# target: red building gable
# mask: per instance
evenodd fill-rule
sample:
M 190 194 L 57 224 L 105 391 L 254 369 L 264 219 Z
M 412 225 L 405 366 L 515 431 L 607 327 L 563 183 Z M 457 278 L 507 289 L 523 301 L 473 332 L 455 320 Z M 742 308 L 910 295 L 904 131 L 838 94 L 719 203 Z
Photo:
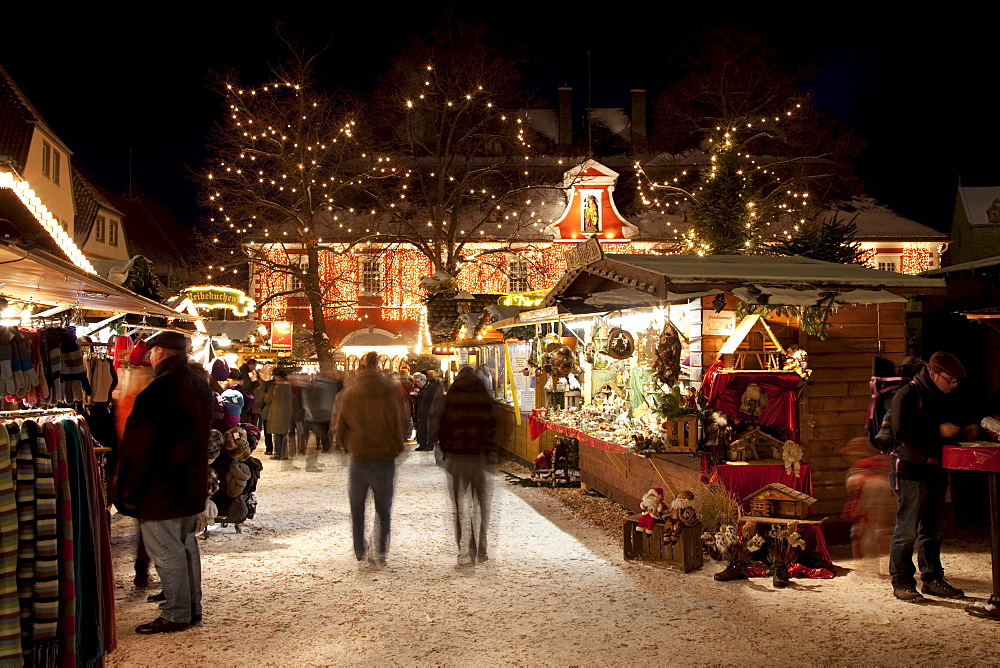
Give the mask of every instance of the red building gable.
M 596 233 L 601 241 L 624 241 L 638 234 L 638 228 L 626 220 L 618 211 L 614 202 L 613 193 L 619 174 L 613 170 L 591 159 L 566 172 L 563 186 L 572 190 L 570 201 L 562 216 L 546 229 L 554 235 L 554 240 L 585 240 Z

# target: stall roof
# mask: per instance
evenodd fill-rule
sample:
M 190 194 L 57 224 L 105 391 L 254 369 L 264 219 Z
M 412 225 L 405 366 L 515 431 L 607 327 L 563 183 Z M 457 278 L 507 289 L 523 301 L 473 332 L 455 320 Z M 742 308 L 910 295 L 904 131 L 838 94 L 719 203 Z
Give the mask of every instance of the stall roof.
M 196 320 L 200 319 L 185 313 L 178 312 L 164 305 L 136 294 L 119 285 L 98 276 L 86 273 L 68 261 L 41 250 L 27 250 L 0 240 L 0 293 L 14 298 L 41 304 L 54 305 L 78 305 L 87 310 L 108 313 L 130 313 L 184 320 Z
M 724 256 L 608 254 L 588 264 L 571 269 L 549 293 L 543 303 L 543 307 L 560 303 L 575 312 L 607 310 L 602 295 L 614 293 L 617 308 L 647 304 L 653 299 L 664 301 L 680 301 L 701 295 L 752 288 L 766 292 L 770 286 L 785 299 L 795 291 L 799 302 L 817 301 L 821 292 L 852 292 L 851 303 L 872 303 L 901 300 L 897 297 L 943 293 L 946 284 L 943 280 L 876 270 L 863 266 L 832 263 L 800 257 L 782 257 L 755 255 Z M 772 299 L 773 304 L 785 303 Z

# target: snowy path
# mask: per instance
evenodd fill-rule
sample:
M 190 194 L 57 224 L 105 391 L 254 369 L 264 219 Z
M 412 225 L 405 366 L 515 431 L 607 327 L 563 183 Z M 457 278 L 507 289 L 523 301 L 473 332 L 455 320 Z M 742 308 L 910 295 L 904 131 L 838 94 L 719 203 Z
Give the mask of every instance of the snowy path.
M 131 585 L 131 519 L 115 523 L 119 648 L 109 657 L 109 665 L 449 665 L 462 666 L 517 665 L 764 664 L 963 664 L 1000 662 L 1000 625 L 969 618 L 957 603 L 903 604 L 892 599 L 886 582 L 857 572 L 829 581 L 794 581 L 793 590 L 776 591 L 764 580 L 716 584 L 710 577 L 717 565 L 686 575 L 623 562 L 619 545 L 575 519 L 567 509 L 543 491 L 497 483 L 490 561 L 468 574 L 457 571 L 444 471 L 433 464 L 433 454 L 406 452 L 399 458 L 389 568 L 381 573 L 359 572 L 351 547 L 345 457 L 335 453 L 321 455 L 322 473 L 283 469 L 268 458 L 258 492 L 258 516 L 237 536 L 231 526 L 203 543 L 205 622 L 185 632 L 150 637 L 136 636 L 134 626 L 156 617 L 156 607 Z M 955 583 L 977 597 L 988 593 L 989 564 L 979 556 L 971 573 L 958 570 L 967 558 L 949 554 L 946 563 Z

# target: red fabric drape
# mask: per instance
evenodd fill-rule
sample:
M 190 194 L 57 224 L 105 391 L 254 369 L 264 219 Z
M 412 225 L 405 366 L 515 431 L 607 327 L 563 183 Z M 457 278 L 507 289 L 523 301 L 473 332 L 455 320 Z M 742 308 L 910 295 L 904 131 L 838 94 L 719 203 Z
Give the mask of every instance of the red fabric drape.
M 531 439 L 535 440 L 547 429 L 560 433 L 566 436 L 578 439 L 579 441 L 597 449 L 615 453 L 623 453 L 627 451 L 625 447 L 619 444 L 603 440 L 567 426 L 541 419 L 533 415 L 529 418 L 529 432 Z
M 728 373 L 721 371 L 721 364 L 717 362 L 706 373 L 702 388 L 708 407 L 723 411 L 734 424 L 740 424 L 745 418 L 739 412 L 742 395 L 750 383 L 756 383 L 768 398 L 768 404 L 763 409 L 757 423 L 763 426 L 779 425 L 792 432 L 791 438 L 798 442 L 798 417 L 796 389 L 801 385 L 803 379 L 795 373 L 753 372 Z

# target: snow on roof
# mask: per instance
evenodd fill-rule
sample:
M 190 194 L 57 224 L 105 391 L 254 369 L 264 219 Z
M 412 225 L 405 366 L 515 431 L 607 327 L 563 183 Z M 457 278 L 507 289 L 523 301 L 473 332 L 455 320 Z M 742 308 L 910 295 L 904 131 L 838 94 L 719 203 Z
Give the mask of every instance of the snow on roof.
M 842 222 L 854 222 L 857 228 L 859 240 L 905 240 L 909 241 L 928 240 L 946 241 L 949 235 L 900 215 L 870 198 L 859 198 L 837 208 L 822 212 L 817 218 L 823 222 L 831 220 L 835 217 Z
M 625 110 L 621 108 L 594 108 L 589 110 L 589 118 L 602 125 L 611 131 L 624 137 L 628 137 L 630 132 L 631 124 L 629 117 Z
M 664 275 L 672 282 L 707 282 L 727 280 L 765 284 L 800 285 L 824 284 L 916 288 L 944 288 L 944 280 L 919 277 L 873 269 L 863 266 L 832 263 L 801 257 L 780 257 L 757 255 L 714 255 L 710 256 L 684 255 L 670 255 L 666 256 L 609 254 L 606 259 Z
M 992 186 L 990 187 L 959 187 L 959 194 L 970 225 L 990 225 L 986 212 L 997 202 L 1000 201 L 1000 186 Z
M 1000 256 L 993 256 L 981 259 L 934 269 L 923 272 L 922 275 L 930 277 L 945 276 L 954 273 L 976 269 L 992 267 L 1000 264 Z
M 531 128 L 551 141 L 558 141 L 559 124 L 558 115 L 554 110 L 548 109 L 526 109 L 519 112 L 525 115 Z

